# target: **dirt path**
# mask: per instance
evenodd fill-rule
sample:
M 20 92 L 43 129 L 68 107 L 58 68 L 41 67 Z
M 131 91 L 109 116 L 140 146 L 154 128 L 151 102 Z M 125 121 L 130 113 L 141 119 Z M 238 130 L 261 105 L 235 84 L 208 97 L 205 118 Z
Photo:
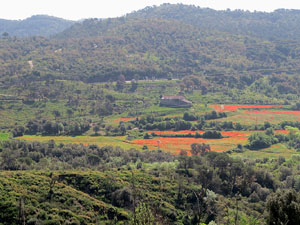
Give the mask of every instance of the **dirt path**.
M 33 66 L 34 68 L 33 63 L 30 59 L 30 61 L 28 61 L 28 63 L 30 67 L 31 70 L 33 70 Z

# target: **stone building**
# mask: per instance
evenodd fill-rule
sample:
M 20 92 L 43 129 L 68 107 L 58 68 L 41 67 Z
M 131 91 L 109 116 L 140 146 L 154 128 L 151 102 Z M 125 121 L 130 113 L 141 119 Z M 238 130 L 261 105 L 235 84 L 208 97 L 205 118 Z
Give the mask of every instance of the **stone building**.
M 162 96 L 160 103 L 160 106 L 168 107 L 179 108 L 190 108 L 192 106 L 192 102 L 188 101 L 184 96 Z

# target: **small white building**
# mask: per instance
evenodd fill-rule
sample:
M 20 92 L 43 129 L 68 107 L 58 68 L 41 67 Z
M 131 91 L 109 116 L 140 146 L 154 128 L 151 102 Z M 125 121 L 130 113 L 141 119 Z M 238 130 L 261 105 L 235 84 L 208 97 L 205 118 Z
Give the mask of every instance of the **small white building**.
M 168 107 L 179 108 L 188 108 L 192 107 L 192 102 L 188 101 L 184 96 L 162 96 L 160 103 L 160 106 Z

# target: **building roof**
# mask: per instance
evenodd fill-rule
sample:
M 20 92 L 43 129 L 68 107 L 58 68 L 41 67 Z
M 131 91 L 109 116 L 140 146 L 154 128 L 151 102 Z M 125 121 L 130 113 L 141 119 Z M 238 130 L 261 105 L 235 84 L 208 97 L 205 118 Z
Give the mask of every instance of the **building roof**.
M 177 99 L 181 100 L 185 100 L 187 99 L 183 96 L 162 96 L 161 100 L 162 99 L 168 99 L 172 100 Z
M 191 103 L 191 102 L 187 100 L 184 96 L 162 96 L 161 100 L 180 100 L 187 103 Z

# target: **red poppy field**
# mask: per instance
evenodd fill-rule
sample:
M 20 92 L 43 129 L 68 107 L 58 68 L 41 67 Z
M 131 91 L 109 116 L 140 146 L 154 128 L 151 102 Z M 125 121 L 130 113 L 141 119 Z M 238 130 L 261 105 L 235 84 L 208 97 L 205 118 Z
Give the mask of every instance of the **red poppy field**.
M 283 106 L 279 106 L 263 105 L 215 105 L 211 107 L 214 108 L 217 112 L 221 112 L 236 111 L 240 109 L 255 109 L 272 108 L 280 108 Z
M 132 141 L 131 143 L 143 147 L 145 144 L 151 150 L 161 149 L 161 150 L 175 154 L 179 154 L 180 150 L 184 150 L 189 151 L 191 144 L 196 143 L 205 143 L 210 145 L 212 151 L 221 152 L 231 149 L 235 148 L 239 144 L 244 145 L 248 143 L 248 138 L 252 133 L 257 132 L 263 132 L 261 131 L 223 131 L 221 133 L 224 138 L 220 139 L 208 139 L 189 137 L 161 137 L 150 139 L 137 139 Z M 190 133 L 193 134 L 197 131 L 184 130 L 186 131 L 149 131 L 149 133 L 154 133 L 158 135 L 167 135 L 186 134 Z M 285 130 L 278 130 L 274 133 L 281 133 L 286 134 L 289 132 Z M 205 131 L 198 131 L 200 134 Z
M 234 123 L 238 123 L 246 125 L 257 124 L 262 124 L 265 122 L 275 123 L 279 123 L 285 121 L 300 121 L 300 111 L 294 111 L 286 110 L 282 109 L 282 106 L 258 105 L 252 105 L 254 106 L 246 105 L 227 105 L 223 106 L 211 106 L 218 112 L 231 112 L 231 115 L 225 118 L 218 119 L 214 121 L 224 122 L 225 121 L 233 121 Z M 249 109 L 247 110 L 239 110 L 241 109 Z
M 196 131 L 186 130 L 183 130 L 179 131 L 148 131 L 149 134 L 152 134 L 153 133 L 157 135 L 173 135 L 180 134 L 178 135 L 185 134 L 193 134 L 193 135 L 197 132 L 201 134 L 205 132 L 203 131 Z
M 222 135 L 226 138 L 218 139 L 208 139 L 188 137 L 162 137 L 151 139 L 140 139 L 132 141 L 132 143 L 142 146 L 147 145 L 149 149 L 153 150 L 158 148 L 164 151 L 169 152 L 173 154 L 179 154 L 180 150 L 185 150 L 189 151 L 191 144 L 196 143 L 205 143 L 210 145 L 212 151 L 222 152 L 234 148 L 238 144 L 246 144 L 248 139 L 247 138 L 252 132 L 243 132 L 233 131 L 231 132 L 222 132 Z M 169 131 L 169 134 L 176 134 L 176 132 Z M 185 131 L 186 133 L 191 132 L 189 131 Z M 182 134 L 183 130 L 179 133 Z M 198 133 L 203 133 L 202 131 Z M 167 132 L 164 133 L 167 134 Z
M 221 133 L 223 137 L 222 139 L 208 139 L 189 137 L 175 137 L 176 135 L 181 136 L 191 134 L 192 137 L 197 132 L 202 135 L 205 131 L 180 130 L 182 131 L 146 131 L 150 134 L 154 133 L 159 137 L 155 137 L 152 139 L 142 139 L 127 140 L 127 136 L 106 137 L 102 136 L 98 137 L 83 136 L 73 137 L 58 136 L 60 137 L 44 136 L 37 136 L 27 135 L 20 138 L 31 141 L 47 141 L 52 139 L 59 143 L 74 143 L 86 145 L 95 144 L 101 146 L 107 145 L 120 146 L 125 149 L 135 148 L 141 150 L 145 144 L 150 150 L 155 150 L 159 149 L 174 154 L 179 154 L 180 150 L 185 150 L 189 153 L 192 143 L 205 143 L 210 145 L 212 151 L 221 152 L 235 148 L 238 144 L 245 145 L 248 143 L 248 138 L 252 133 L 258 131 L 222 131 Z M 230 121 L 234 123 L 239 123 L 247 125 L 262 124 L 265 122 L 276 123 L 283 121 L 300 121 L 300 111 L 291 111 L 285 110 L 280 106 L 248 106 L 229 105 L 222 107 L 222 110 L 230 111 L 227 117 L 215 120 L 213 121 Z M 276 147 L 272 146 L 270 148 L 255 152 L 255 154 L 251 151 L 247 151 L 243 153 L 238 153 L 244 156 L 251 157 L 262 155 L 261 157 L 277 157 L 278 154 L 293 154 L 292 150 L 286 148 L 286 146 L 281 145 Z M 116 126 L 120 121 L 127 122 L 137 119 L 134 117 L 129 117 L 127 118 L 116 118 L 111 120 Z M 289 132 L 285 130 L 277 130 L 276 133 L 281 133 L 286 134 Z M 216 109 L 221 110 L 220 106 L 212 106 Z M 175 116 L 183 116 L 181 115 L 172 115 Z

